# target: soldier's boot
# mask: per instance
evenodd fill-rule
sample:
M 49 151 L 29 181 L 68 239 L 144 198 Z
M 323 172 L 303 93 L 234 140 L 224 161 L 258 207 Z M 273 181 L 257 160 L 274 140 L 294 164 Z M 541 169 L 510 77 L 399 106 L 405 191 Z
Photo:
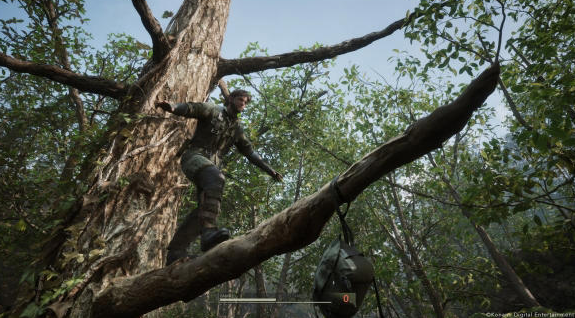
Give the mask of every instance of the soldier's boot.
M 219 229 L 215 228 L 206 228 L 202 230 L 201 243 L 201 249 L 204 253 L 209 250 L 215 246 L 229 239 L 230 237 L 230 233 L 228 229 L 224 228 Z
M 198 215 L 198 209 L 194 209 L 191 213 L 189 213 L 183 222 L 178 228 L 167 248 L 168 251 L 166 259 L 166 266 L 181 258 L 188 257 L 194 257 L 186 252 L 189 245 L 194 239 L 201 234 L 201 226 Z
M 224 228 L 218 229 L 216 225 L 216 220 L 220 210 L 220 205 L 225 181 L 225 177 L 217 167 L 213 165 L 202 169 L 195 174 L 193 180 L 196 185 L 200 190 L 199 195 L 199 210 L 198 215 L 202 229 L 200 242 L 201 246 L 201 250 L 205 252 L 220 243 L 230 238 L 229 230 Z
M 221 194 L 217 192 L 205 191 L 201 194 L 199 213 L 198 213 L 199 219 L 202 226 L 200 243 L 201 247 L 201 251 L 205 252 L 224 241 L 228 240 L 230 237 L 230 233 L 228 229 L 224 228 L 218 229 L 216 225 L 216 220 L 220 210 L 220 202 Z

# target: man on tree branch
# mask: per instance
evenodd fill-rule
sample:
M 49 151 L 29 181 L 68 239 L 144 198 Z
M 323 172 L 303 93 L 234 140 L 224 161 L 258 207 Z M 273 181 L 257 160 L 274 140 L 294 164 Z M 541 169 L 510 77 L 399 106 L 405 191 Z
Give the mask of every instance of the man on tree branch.
M 166 266 L 178 259 L 187 256 L 186 250 L 190 242 L 196 237 L 198 222 L 201 227 L 201 250 L 205 252 L 220 243 L 230 238 L 230 232 L 224 228 L 218 229 L 216 225 L 216 218 L 219 213 L 225 178 L 220 169 L 221 159 L 229 150 L 232 145 L 236 146 L 240 153 L 247 157 L 249 161 L 267 173 L 277 181 L 282 181 L 282 175 L 269 166 L 253 148 L 243 131 L 238 115 L 243 111 L 251 98 L 248 92 L 244 90 L 234 90 L 226 100 L 226 108 L 210 103 L 197 103 L 193 102 L 174 104 L 164 101 L 156 102 L 155 106 L 176 115 L 198 119 L 197 127 L 192 139 L 185 142 L 178 154 L 181 154 L 181 163 L 182 169 L 186 176 L 195 184 L 198 194 L 197 221 L 195 213 L 190 213 L 179 227 L 168 247 Z

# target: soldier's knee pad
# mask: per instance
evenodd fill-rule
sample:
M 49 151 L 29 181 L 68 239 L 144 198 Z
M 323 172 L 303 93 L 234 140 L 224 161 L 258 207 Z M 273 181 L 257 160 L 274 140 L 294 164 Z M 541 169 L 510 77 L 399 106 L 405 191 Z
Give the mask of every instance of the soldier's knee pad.
M 217 195 L 221 196 L 224 186 L 225 182 L 225 178 L 219 169 L 215 166 L 209 166 L 197 172 L 193 180 L 199 188 L 206 192 L 210 194 L 210 196 Z

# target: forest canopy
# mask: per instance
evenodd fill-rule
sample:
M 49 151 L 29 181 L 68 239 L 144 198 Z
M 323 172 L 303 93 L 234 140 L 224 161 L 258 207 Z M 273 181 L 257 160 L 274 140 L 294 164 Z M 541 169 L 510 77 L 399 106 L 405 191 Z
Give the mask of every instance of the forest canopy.
M 126 34 L 111 34 L 101 49 L 89 46 L 84 1 L 38 1 L 3 1 L 2 6 L 19 6 L 25 16 L 0 20 L 0 234 L 0 317 L 93 317 L 103 316 L 198 317 L 305 317 L 314 313 L 310 305 L 251 305 L 218 303 L 219 294 L 298 301 L 310 300 L 315 270 L 324 249 L 341 231 L 325 185 L 335 178 L 352 201 L 347 219 L 354 232 L 358 248 L 372 261 L 386 317 L 485 317 L 485 313 L 538 312 L 566 313 L 575 311 L 575 132 L 575 4 L 571 1 L 485 0 L 446 1 L 424 0 L 397 21 L 384 21 L 376 32 L 336 44 L 321 44 L 270 57 L 264 44 L 252 43 L 235 58 L 219 57 L 229 1 L 184 1 L 179 12 L 163 14 L 173 22 L 163 31 L 145 1 L 132 1 L 153 42 L 151 47 Z M 183 141 L 193 135 L 195 122 L 164 114 L 153 108 L 154 100 L 223 102 L 216 84 L 250 91 L 253 99 L 241 117 L 245 132 L 262 156 L 284 175 L 284 184 L 274 184 L 235 152 L 224 160 L 226 184 L 219 223 L 229 227 L 235 239 L 199 257 L 164 267 L 165 249 L 178 223 L 197 205 L 196 192 L 181 172 L 176 153 Z M 346 66 L 341 77 L 332 76 L 340 55 L 382 40 L 394 32 L 420 47 L 421 52 L 393 51 L 394 76 L 369 76 L 362 65 Z M 496 89 L 495 100 L 508 111 L 502 123 L 494 123 L 496 106 L 484 100 Z M 377 314 L 375 295 L 371 290 L 360 312 L 364 316 Z M 230 272 L 234 261 L 250 256 L 246 266 Z M 199 244 L 193 243 L 189 250 L 199 255 Z

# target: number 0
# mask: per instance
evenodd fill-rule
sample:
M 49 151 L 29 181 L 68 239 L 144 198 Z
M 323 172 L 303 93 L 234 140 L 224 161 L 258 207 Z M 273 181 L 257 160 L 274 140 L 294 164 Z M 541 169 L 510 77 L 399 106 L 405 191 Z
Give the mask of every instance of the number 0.
M 343 297 L 343 301 L 344 303 L 348 303 L 349 301 L 349 296 L 348 294 L 344 294 Z

